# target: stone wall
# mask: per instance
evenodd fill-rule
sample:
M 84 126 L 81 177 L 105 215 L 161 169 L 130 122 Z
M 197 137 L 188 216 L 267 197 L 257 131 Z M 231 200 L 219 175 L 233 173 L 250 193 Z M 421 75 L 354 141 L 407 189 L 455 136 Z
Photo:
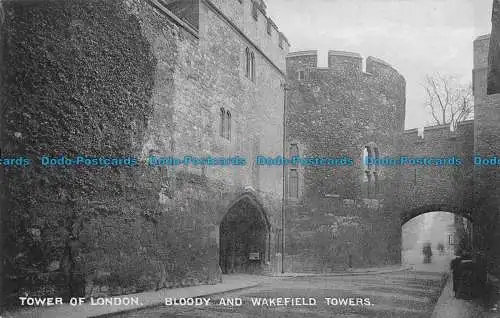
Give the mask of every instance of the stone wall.
M 498 188 L 500 181 L 498 174 L 498 166 L 483 167 L 476 167 L 474 176 L 475 204 L 475 217 L 478 221 L 476 230 L 480 235 L 477 239 L 480 248 L 485 251 L 489 261 L 489 269 L 496 275 L 500 275 L 500 248 L 498 242 L 500 238 L 498 230 L 500 223 L 500 213 L 499 208 L 500 198 Z M 477 135 L 476 138 L 475 153 L 485 157 L 490 157 L 497 156 L 500 152 L 500 145 L 498 141 L 500 130 L 498 123 L 500 119 L 500 113 L 497 108 L 500 103 L 500 94 L 486 96 L 482 103 L 475 108 L 475 122 Z
M 15 297 L 26 290 L 32 296 L 118 294 L 165 287 L 217 282 L 220 278 L 218 262 L 219 224 L 228 209 L 244 194 L 251 194 L 261 204 L 271 223 L 271 262 L 276 262 L 276 237 L 278 233 L 282 169 L 255 167 L 252 162 L 257 153 L 276 155 L 281 153 L 282 141 L 281 121 L 284 94 L 280 92 L 283 74 L 262 51 L 206 2 L 199 2 L 200 32 L 187 28 L 162 7 L 146 1 L 44 1 L 36 2 L 9 2 L 6 6 L 6 19 L 4 33 L 8 40 L 2 64 L 10 66 L 5 75 L 5 124 L 2 128 L 2 154 L 25 156 L 34 162 L 26 168 L 5 168 L 6 197 L 3 227 L 7 231 L 6 240 L 8 295 Z M 37 163 L 39 156 L 77 156 L 134 156 L 140 160 L 137 167 L 99 168 L 46 168 Z M 148 155 L 169 156 L 241 156 L 248 160 L 247 166 L 214 168 L 182 167 L 155 168 L 144 165 Z M 221 106 L 232 113 L 231 140 L 219 136 L 219 116 Z M 252 81 L 245 77 L 245 50 L 248 46 L 256 52 L 256 80 Z
M 3 2 L 4 1 L 0 0 L 0 61 L 3 61 L 4 47 L 5 35 L 4 30 L 5 12 L 3 6 Z M 3 224 L 4 202 L 4 196 L 5 190 L 4 183 L 5 185 L 3 169 L 0 169 L 0 224 Z M 4 91 L 3 93 L 4 86 L 3 84 L 5 71 L 4 67 L 5 67 L 4 63 L 0 63 L 0 114 L 3 114 L 4 110 L 6 106 L 4 102 Z M 5 275 L 4 270 L 4 263 L 2 260 L 0 263 L 0 295 L 4 295 L 4 288 L 5 290 L 4 279 Z M 0 226 L 0 248 L 3 247 L 4 236 L 3 227 Z M 4 116 L 0 116 L 0 140 L 2 140 L 2 135 L 4 124 L 3 120 Z M 0 308 L 4 307 L 6 303 L 6 299 L 2 296 L 0 299 Z
M 498 42 L 498 19 L 499 13 L 498 8 L 499 2 L 495 0 L 492 18 L 493 25 L 492 34 L 480 37 L 474 42 L 474 68 L 473 73 L 477 87 L 474 91 L 474 136 L 475 140 L 474 153 L 485 157 L 499 156 L 500 150 L 500 144 L 498 138 L 500 131 L 498 123 L 500 119 L 498 107 L 500 103 L 500 96 L 495 89 L 495 71 L 498 66 L 497 54 Z M 500 275 L 499 244 L 498 227 L 500 223 L 499 198 L 498 187 L 499 183 L 498 174 L 498 166 L 483 166 L 474 168 L 474 200 L 475 204 L 474 215 L 475 222 L 474 227 L 476 246 L 485 253 L 488 260 L 489 270 L 496 275 Z
M 293 271 L 327 271 L 350 266 L 370 266 L 398 262 L 400 253 L 399 238 L 401 230 L 397 214 L 390 202 L 394 199 L 391 194 L 398 171 L 390 168 L 379 168 L 378 192 L 368 199 L 361 160 L 366 144 L 376 144 L 380 157 L 393 156 L 399 153 L 400 140 L 403 130 L 405 102 L 405 79 L 386 63 L 371 57 L 366 60 L 366 73 L 361 70 L 361 57 L 353 53 L 329 51 L 329 68 L 317 68 L 317 51 L 292 52 L 287 58 L 287 76 L 289 85 L 287 117 L 287 144 L 297 144 L 301 157 L 345 157 L 353 159 L 352 165 L 336 167 L 296 167 L 299 171 L 299 198 L 287 198 L 287 253 L 289 257 L 287 264 Z
M 400 195 L 399 199 L 403 208 L 402 221 L 404 222 L 422 213 L 441 210 L 458 213 L 468 216 L 472 208 L 472 188 L 473 184 L 472 177 L 473 164 L 472 157 L 474 148 L 473 127 L 473 121 L 466 121 L 458 124 L 455 132 L 451 131 L 449 125 L 427 127 L 419 134 L 418 129 L 407 130 L 404 134 L 402 150 L 401 154 L 405 156 L 425 158 L 459 158 L 463 163 L 459 165 L 433 166 L 404 166 L 400 167 L 401 174 Z
M 500 1 L 496 0 L 493 2 L 492 19 L 492 28 L 490 49 L 488 57 L 488 64 L 490 65 L 488 73 L 488 94 L 500 94 Z

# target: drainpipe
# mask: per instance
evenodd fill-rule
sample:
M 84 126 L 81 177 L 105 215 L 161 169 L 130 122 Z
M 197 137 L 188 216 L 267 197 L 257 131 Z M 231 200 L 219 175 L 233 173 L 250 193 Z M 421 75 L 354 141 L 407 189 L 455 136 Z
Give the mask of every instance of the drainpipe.
M 281 272 L 285 274 L 285 216 L 286 194 L 286 177 L 285 179 L 286 173 L 286 168 L 284 162 L 282 166 L 283 173 L 282 188 L 282 206 L 281 217 L 282 233 L 281 262 L 282 265 Z M 286 112 L 287 96 L 287 92 L 288 88 L 286 82 L 281 84 L 284 90 L 283 116 L 283 142 L 282 157 L 285 158 L 286 154 Z

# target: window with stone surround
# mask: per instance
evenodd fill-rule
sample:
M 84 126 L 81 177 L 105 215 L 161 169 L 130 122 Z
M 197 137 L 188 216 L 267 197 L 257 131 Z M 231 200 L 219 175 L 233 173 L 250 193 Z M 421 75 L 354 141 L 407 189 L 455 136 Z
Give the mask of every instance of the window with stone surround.
M 298 175 L 298 171 L 296 168 L 292 168 L 291 170 L 290 168 L 289 179 L 289 196 L 292 198 L 298 198 L 298 182 L 299 180 Z
M 376 195 L 380 192 L 380 176 L 379 165 L 373 163 L 373 160 L 378 161 L 380 158 L 379 149 L 374 143 L 370 143 L 364 146 L 363 153 L 362 165 L 363 169 L 363 179 L 362 188 L 363 196 L 367 198 L 371 198 Z
M 299 156 L 299 152 L 298 145 L 296 144 L 291 144 L 290 147 L 289 151 L 290 155 L 290 159 L 291 158 Z
M 245 55 L 246 69 L 246 77 L 249 78 L 250 78 L 250 49 L 247 47 L 245 51 Z
M 255 68 L 255 53 L 247 47 L 245 51 L 245 76 L 250 79 L 250 80 L 255 81 L 255 73 L 256 75 Z
M 298 71 L 297 72 L 297 76 L 299 81 L 305 80 L 305 72 L 304 70 L 300 70 Z
M 255 56 L 254 52 L 251 52 L 250 56 L 251 64 L 250 70 L 251 74 L 250 79 L 253 81 L 255 81 Z
M 231 114 L 228 110 L 226 113 L 226 139 L 231 140 Z
M 291 168 L 289 169 L 288 188 L 288 196 L 293 199 L 294 198 L 298 198 L 299 194 L 299 173 L 297 165 L 291 165 Z M 289 145 L 289 159 L 300 156 L 298 144 L 294 143 Z
M 219 133 L 220 137 L 225 137 L 225 123 L 226 115 L 225 110 L 222 106 L 220 109 L 220 118 Z
M 231 112 L 221 107 L 220 110 L 220 118 L 219 133 L 220 137 L 230 140 L 231 140 L 232 119 L 232 115 Z

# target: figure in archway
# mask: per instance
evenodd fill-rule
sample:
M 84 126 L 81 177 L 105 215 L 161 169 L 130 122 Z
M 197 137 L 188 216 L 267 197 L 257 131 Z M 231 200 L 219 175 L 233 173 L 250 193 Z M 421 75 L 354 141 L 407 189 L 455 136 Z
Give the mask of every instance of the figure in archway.
M 431 243 L 425 243 L 423 247 L 422 252 L 424 256 L 424 263 L 426 264 L 431 263 L 432 259 L 432 250 Z

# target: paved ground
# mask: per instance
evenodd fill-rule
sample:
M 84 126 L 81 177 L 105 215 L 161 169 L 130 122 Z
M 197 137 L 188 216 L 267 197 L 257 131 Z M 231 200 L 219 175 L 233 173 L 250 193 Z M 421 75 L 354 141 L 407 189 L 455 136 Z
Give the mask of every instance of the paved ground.
M 115 315 L 110 317 L 134 318 L 201 317 L 270 317 L 395 317 L 399 318 L 430 317 L 440 293 L 442 284 L 442 274 L 438 273 L 406 271 L 400 272 L 371 275 L 308 277 L 287 278 L 278 280 L 274 279 L 253 288 L 210 296 L 210 303 L 197 306 L 165 305 L 138 311 Z M 296 305 L 282 306 L 267 304 L 256 305 L 252 302 L 264 298 L 277 300 L 284 297 L 299 298 L 300 303 Z M 236 302 L 241 299 L 242 304 L 238 306 L 229 306 L 222 304 L 221 299 L 227 302 L 231 299 Z M 311 303 L 314 299 L 315 304 Z
M 101 315 L 137 308 L 161 304 L 166 297 L 174 297 L 178 298 L 185 297 L 196 297 L 233 290 L 255 286 L 264 281 L 268 281 L 270 277 L 240 274 L 238 275 L 225 276 L 222 284 L 196 286 L 147 292 L 116 297 L 122 300 L 129 299 L 137 299 L 139 303 L 126 306 L 112 305 L 92 305 L 91 301 L 87 300 L 83 304 L 75 306 L 68 304 L 47 307 L 39 306 L 41 307 L 30 306 L 24 307 L 17 311 L 3 313 L 0 318 L 81 318 L 103 316 Z

